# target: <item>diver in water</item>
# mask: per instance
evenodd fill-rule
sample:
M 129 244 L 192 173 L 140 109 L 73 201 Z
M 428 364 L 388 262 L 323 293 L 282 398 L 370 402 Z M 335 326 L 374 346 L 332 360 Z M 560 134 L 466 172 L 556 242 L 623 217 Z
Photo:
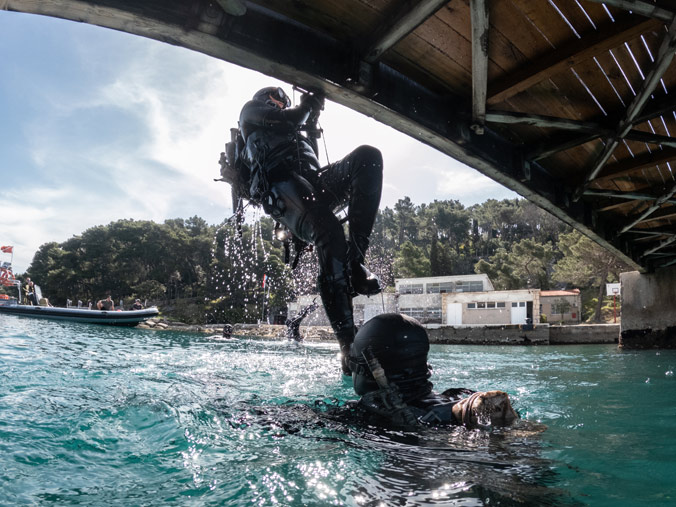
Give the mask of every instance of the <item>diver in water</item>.
M 287 319 L 285 323 L 287 327 L 287 338 L 290 340 L 294 340 L 300 343 L 303 339 L 299 330 L 301 323 L 305 317 L 315 310 L 318 306 L 314 299 L 311 304 L 304 308 L 292 319 Z
M 372 146 L 360 146 L 342 159 L 323 167 L 319 164 L 317 142 L 320 132 L 317 126 L 319 115 L 324 106 L 323 96 L 303 92 L 298 106 L 292 108 L 290 99 L 280 87 L 269 87 L 259 90 L 240 112 L 239 124 L 243 143 L 241 157 L 244 166 L 248 167 L 246 195 L 249 200 L 262 205 L 265 212 L 287 228 L 296 239 L 314 245 L 319 261 L 318 286 L 322 302 L 342 352 L 341 366 L 344 374 L 349 375 L 347 356 L 355 335 L 352 298 L 356 294 L 374 295 L 380 292 L 379 280 L 363 265 L 381 196 L 383 163 L 380 151 Z M 347 240 L 340 220 L 333 213 L 346 206 L 349 231 Z
M 421 424 L 444 425 L 464 425 L 470 427 L 509 425 L 519 418 L 518 414 L 513 410 L 508 395 L 501 391 L 475 392 L 468 389 L 458 388 L 449 389 L 440 394 L 433 391 L 433 385 L 429 380 L 431 373 L 427 361 L 429 349 L 429 340 L 426 330 L 415 319 L 399 314 L 381 314 L 371 319 L 361 327 L 351 348 L 350 359 L 354 391 L 361 397 L 356 407 L 382 422 L 410 428 Z
M 227 339 L 232 339 L 233 327 L 230 323 L 226 323 L 223 327 L 222 334 L 222 338 Z

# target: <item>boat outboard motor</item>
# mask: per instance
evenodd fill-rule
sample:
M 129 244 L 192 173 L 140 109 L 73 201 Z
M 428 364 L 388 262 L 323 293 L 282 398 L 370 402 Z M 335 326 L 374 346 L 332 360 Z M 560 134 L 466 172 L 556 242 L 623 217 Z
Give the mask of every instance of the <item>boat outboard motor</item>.
M 429 349 L 429 341 L 427 333 L 417 320 L 404 315 L 391 313 L 378 315 L 367 322 L 359 329 L 351 348 L 350 357 L 354 389 L 357 394 L 362 395 L 380 389 L 369 367 L 364 352 L 368 349 L 375 356 L 382 367 L 389 384 L 395 386 L 405 403 L 425 397 L 432 391 L 433 385 L 429 380 L 431 373 L 427 361 Z

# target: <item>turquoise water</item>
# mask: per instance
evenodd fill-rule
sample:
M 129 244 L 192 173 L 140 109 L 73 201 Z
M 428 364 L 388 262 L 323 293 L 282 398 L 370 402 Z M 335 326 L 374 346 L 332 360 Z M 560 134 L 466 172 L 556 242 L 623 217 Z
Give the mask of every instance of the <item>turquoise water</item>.
M 334 343 L 298 345 L 250 339 L 221 341 L 198 335 L 61 323 L 0 315 L 0 505 L 231 505 L 235 506 L 414 505 L 672 505 L 676 503 L 676 351 L 621 352 L 614 346 L 514 347 L 433 346 L 430 358 L 438 391 L 453 386 L 506 390 L 524 418 L 548 426 L 544 432 L 533 431 L 533 425 L 491 432 L 458 428 L 407 433 L 387 431 L 361 424 L 344 404 L 356 396 L 338 374 L 337 347 Z

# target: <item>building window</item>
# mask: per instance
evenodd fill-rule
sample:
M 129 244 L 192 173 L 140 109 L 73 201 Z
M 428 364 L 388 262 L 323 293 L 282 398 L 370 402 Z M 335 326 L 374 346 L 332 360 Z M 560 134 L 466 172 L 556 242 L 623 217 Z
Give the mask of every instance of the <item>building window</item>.
M 518 303 L 516 302 L 512 302 L 511 305 L 513 307 L 518 307 Z
M 496 305 L 497 308 L 505 308 L 505 302 L 497 302 Z
M 427 293 L 429 294 L 446 293 L 450 293 L 455 291 L 455 284 L 452 282 L 442 282 L 438 283 L 427 283 Z
M 474 282 L 464 281 L 460 281 L 455 284 L 455 288 L 456 292 L 483 292 L 483 281 Z
M 476 309 L 476 303 L 467 303 L 467 308 L 470 309 Z
M 424 320 L 427 323 L 441 323 L 441 308 L 428 308 Z
M 423 294 L 423 284 L 401 284 L 399 287 L 400 294 Z
M 408 316 L 416 319 L 421 320 L 424 318 L 424 308 L 401 308 L 400 312 Z
M 477 308 L 480 309 L 485 309 L 486 307 L 486 303 L 484 302 L 477 302 Z
M 519 302 L 519 307 L 525 307 L 526 305 L 526 303 L 524 302 Z
M 494 309 L 496 307 L 496 303 L 494 302 L 487 302 L 486 305 L 488 309 Z

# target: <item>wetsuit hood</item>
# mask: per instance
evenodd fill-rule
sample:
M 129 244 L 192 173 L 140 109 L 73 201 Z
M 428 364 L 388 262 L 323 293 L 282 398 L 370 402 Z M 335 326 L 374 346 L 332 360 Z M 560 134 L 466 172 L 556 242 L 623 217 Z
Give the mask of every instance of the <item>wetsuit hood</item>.
M 431 374 L 427 360 L 429 349 L 429 340 L 426 330 L 416 319 L 400 314 L 381 314 L 371 319 L 360 328 L 356 336 L 350 352 L 350 363 L 353 373 L 353 386 L 357 394 L 361 395 L 379 389 L 362 354 L 369 347 L 384 370 L 388 381 L 397 385 L 405 401 L 415 400 L 430 393 L 433 386 L 429 379 Z

